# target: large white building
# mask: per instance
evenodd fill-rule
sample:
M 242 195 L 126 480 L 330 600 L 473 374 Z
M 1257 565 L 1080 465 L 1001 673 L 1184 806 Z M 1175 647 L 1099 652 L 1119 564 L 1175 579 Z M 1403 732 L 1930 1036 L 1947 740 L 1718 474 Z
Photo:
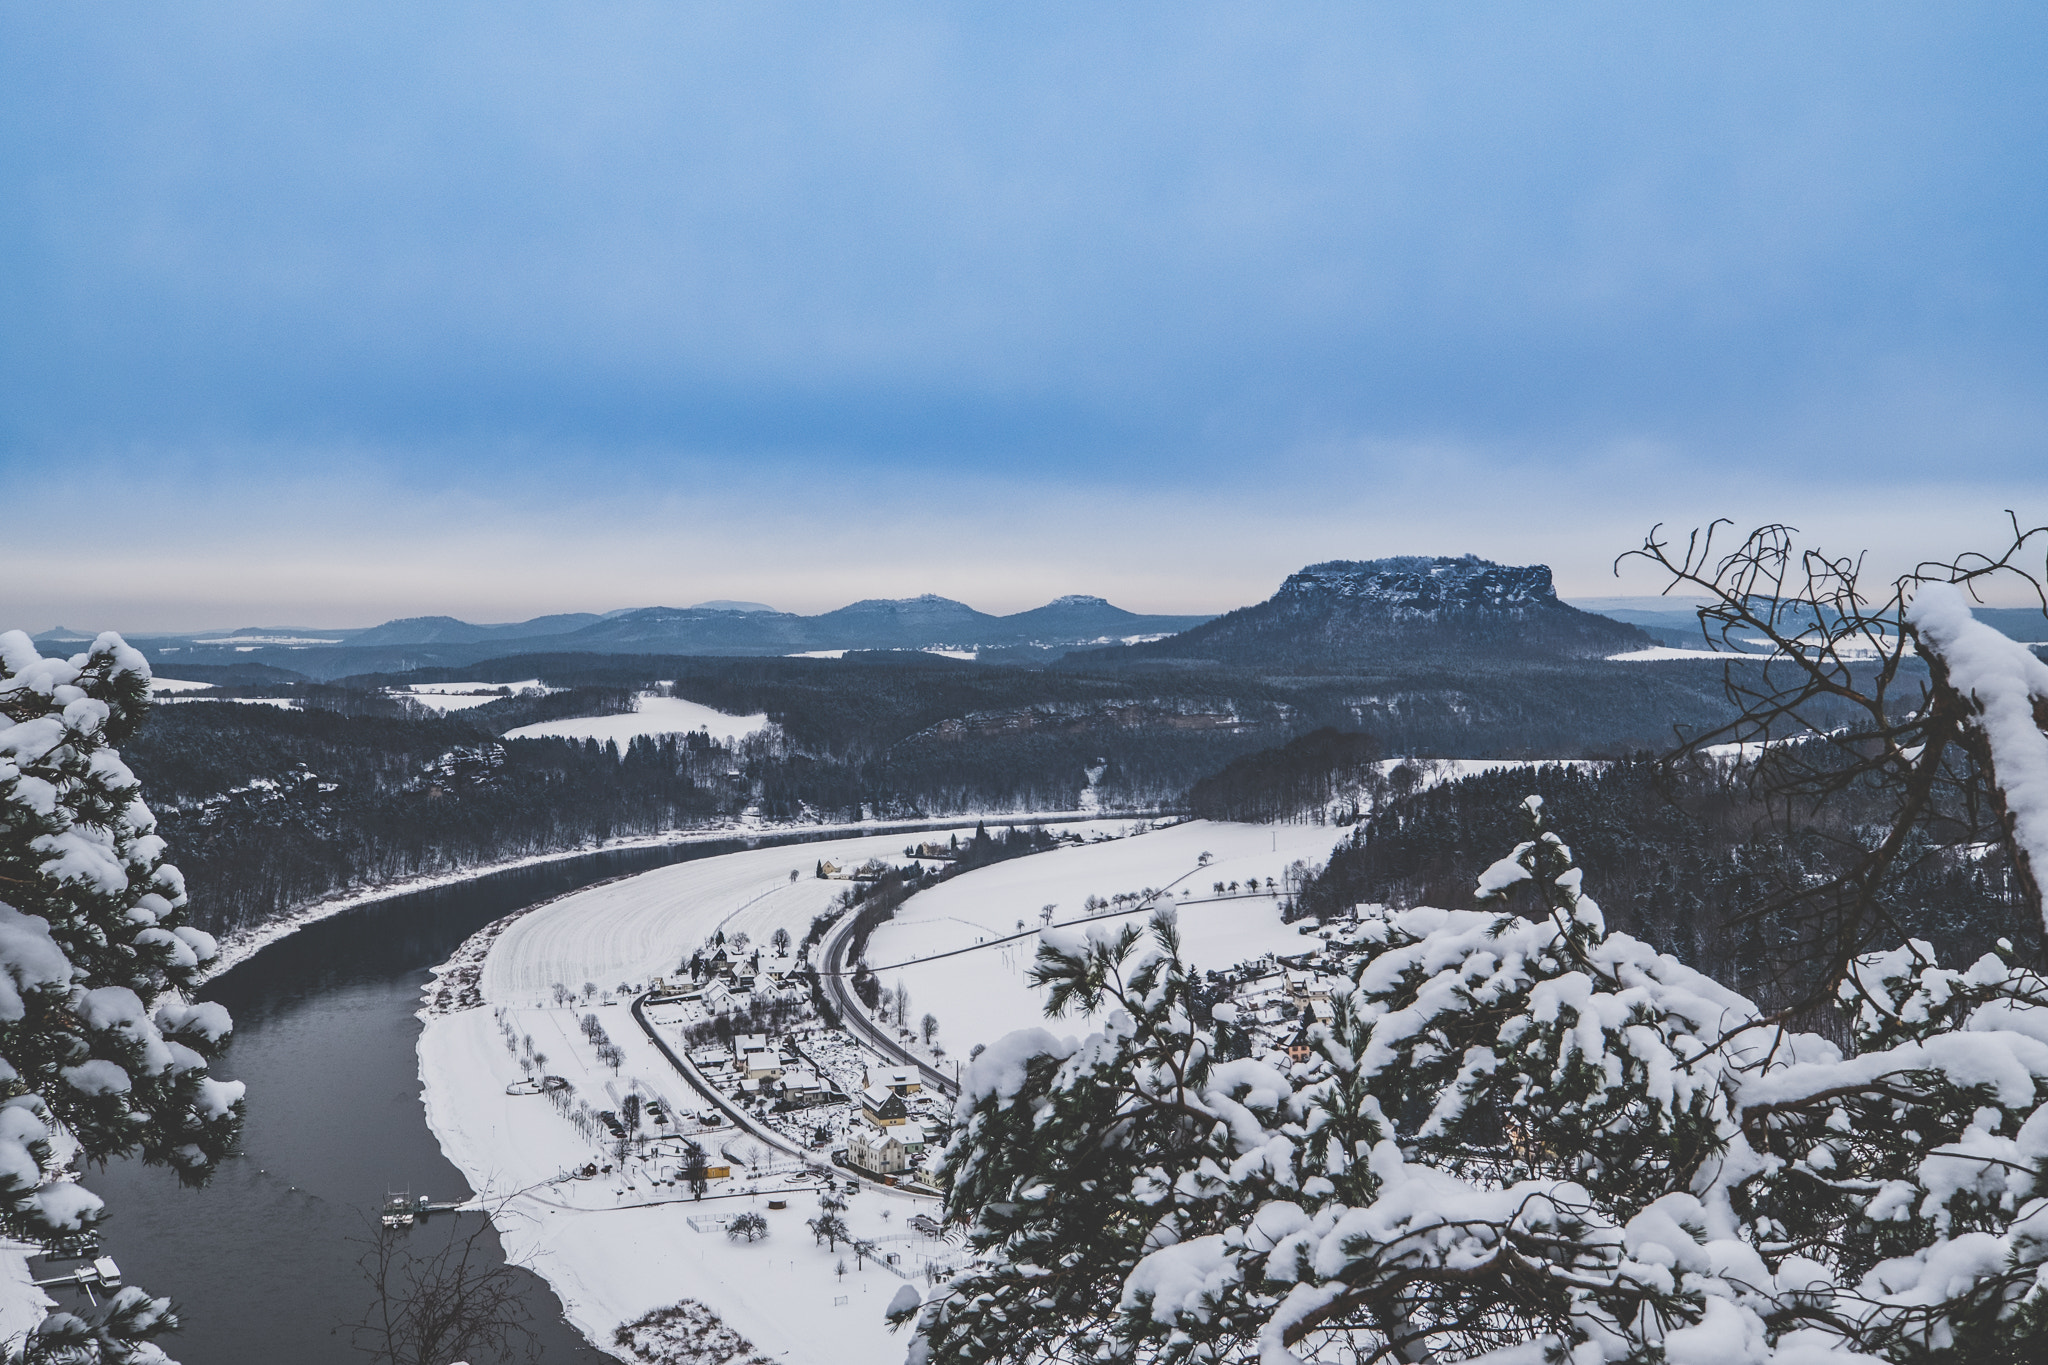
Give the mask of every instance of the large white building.
M 848 1137 L 847 1156 L 849 1163 L 871 1174 L 882 1175 L 899 1175 L 914 1169 L 920 1164 L 926 1145 L 926 1135 L 922 1125 L 915 1122 L 905 1122 L 883 1127 L 865 1123 L 856 1124 Z

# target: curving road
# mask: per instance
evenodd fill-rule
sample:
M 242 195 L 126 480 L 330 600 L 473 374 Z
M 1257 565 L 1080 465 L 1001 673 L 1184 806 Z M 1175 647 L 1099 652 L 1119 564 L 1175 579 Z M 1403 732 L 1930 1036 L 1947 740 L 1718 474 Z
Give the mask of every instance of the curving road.
M 818 963 L 821 983 L 841 1016 L 844 1027 L 883 1056 L 919 1071 L 927 1084 L 946 1097 L 958 1096 L 959 1088 L 953 1077 L 938 1070 L 906 1049 L 884 1028 L 873 1019 L 851 989 L 851 973 L 844 961 L 855 913 L 846 913 L 832 926 L 821 940 Z
M 927 1084 L 948 1098 L 958 1097 L 960 1087 L 954 1077 L 938 1069 L 903 1046 L 893 1034 L 873 1018 L 851 989 L 851 971 L 845 957 L 856 914 L 847 912 L 827 932 L 820 943 L 819 970 L 822 985 L 842 1017 L 845 1027 L 885 1057 L 917 1070 Z M 1150 914 L 1175 885 L 1203 869 L 1197 864 L 1156 889 L 1136 906 L 1117 915 Z M 995 948 L 1000 944 L 1037 937 L 1042 930 L 1035 928 L 964 948 L 931 955 L 933 959 Z M 1057 927 L 1118 917 L 1113 915 L 1058 922 Z

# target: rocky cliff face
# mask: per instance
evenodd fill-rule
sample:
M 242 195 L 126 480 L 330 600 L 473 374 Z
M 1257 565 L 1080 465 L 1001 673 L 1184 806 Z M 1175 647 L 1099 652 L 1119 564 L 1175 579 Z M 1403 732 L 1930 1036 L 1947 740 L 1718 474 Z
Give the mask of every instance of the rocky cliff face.
M 1401 557 L 1367 561 L 1333 561 L 1309 566 L 1289 577 L 1273 598 L 1164 640 L 1115 652 L 1130 660 L 1198 659 L 1273 672 L 1376 671 L 1434 665 L 1467 665 L 1484 660 L 1590 659 L 1650 644 L 1638 628 L 1572 608 L 1557 599 L 1548 566 L 1507 566 L 1469 557 Z
M 1368 561 L 1332 561 L 1307 567 L 1288 578 L 1274 598 L 1276 602 L 1311 604 L 1341 602 L 1380 609 L 1392 620 L 1437 620 L 1448 614 L 1526 616 L 1529 612 L 1559 606 L 1548 566 L 1504 566 L 1470 556 L 1456 558 L 1407 556 Z

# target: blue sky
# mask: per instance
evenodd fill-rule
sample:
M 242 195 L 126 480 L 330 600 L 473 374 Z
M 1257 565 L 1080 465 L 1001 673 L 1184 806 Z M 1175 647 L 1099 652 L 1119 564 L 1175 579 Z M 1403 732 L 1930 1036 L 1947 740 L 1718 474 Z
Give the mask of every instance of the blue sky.
M 938 591 L 1001 611 L 1084 590 L 1145 610 L 1219 609 L 1257 598 L 1310 559 L 1424 552 L 1551 562 L 1569 592 L 1620 592 L 1606 565 L 1655 521 L 1784 519 L 1888 563 L 1990 542 L 2006 506 L 2048 520 L 2047 14 L 2036 5 L 518 5 L 208 3 L 0 8 L 0 475 L 39 533 L 0 539 L 0 613 L 9 625 L 146 628 L 279 622 L 350 624 L 441 610 L 478 619 L 734 596 L 810 611 L 862 596 Z M 92 555 L 50 553 L 91 533 Z

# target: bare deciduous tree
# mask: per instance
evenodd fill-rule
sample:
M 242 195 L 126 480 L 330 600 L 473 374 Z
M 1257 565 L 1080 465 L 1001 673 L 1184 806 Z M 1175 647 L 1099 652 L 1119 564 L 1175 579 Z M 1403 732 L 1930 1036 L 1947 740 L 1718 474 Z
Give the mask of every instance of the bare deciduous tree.
M 1645 562 L 1666 577 L 1665 591 L 1702 594 L 1698 615 L 1703 643 L 1730 656 L 1722 681 L 1734 718 L 1712 729 L 1682 734 L 1672 760 L 1738 755 L 1765 832 L 1828 842 L 1827 872 L 1796 866 L 1756 902 L 1748 917 L 1781 930 L 1777 1002 L 1790 1010 L 1814 1006 L 1832 994 L 1855 956 L 1876 943 L 1904 937 L 1894 915 L 1899 880 L 1924 864 L 1971 849 L 2004 851 L 2004 816 L 1970 698 L 1957 694 L 1939 657 L 1923 647 L 1909 610 L 1917 588 L 1931 582 L 1957 583 L 1974 594 L 1998 580 L 2017 585 L 2048 612 L 2048 564 L 2036 571 L 2021 564 L 2048 528 L 2022 529 L 2016 518 L 2002 553 L 1926 562 L 1886 583 L 1866 577 L 1861 559 L 1800 546 L 1795 528 L 1779 524 L 1758 527 L 1730 546 L 1722 520 L 1690 533 L 1682 548 L 1653 529 L 1641 547 L 1617 559 Z M 2005 859 L 2016 900 L 2038 905 L 2040 892 L 2028 868 Z M 1852 795 L 1855 821 L 1840 816 Z
M 488 1218 L 470 1219 L 467 1232 L 451 1218 L 446 1239 L 431 1244 L 432 1250 L 417 1250 L 415 1239 L 432 1236 L 430 1232 L 389 1228 L 369 1219 L 357 1268 L 372 1296 L 361 1320 L 348 1326 L 353 1347 L 380 1365 L 440 1365 L 459 1360 L 480 1362 L 539 1361 L 541 1341 L 533 1330 L 518 1270 L 493 1256 L 495 1241 Z

